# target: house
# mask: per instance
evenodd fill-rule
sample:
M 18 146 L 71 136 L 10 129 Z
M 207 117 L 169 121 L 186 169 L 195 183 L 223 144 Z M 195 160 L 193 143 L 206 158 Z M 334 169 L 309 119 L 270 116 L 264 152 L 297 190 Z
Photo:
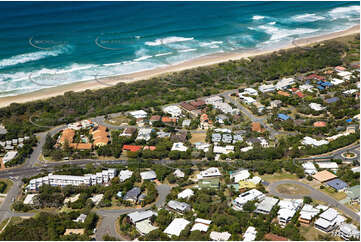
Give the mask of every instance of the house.
M 265 214 L 269 214 L 274 206 L 279 202 L 279 199 L 278 199 L 271 197 L 265 197 L 257 206 L 255 212 L 258 213 Z
M 168 107 L 163 108 L 163 112 L 164 112 L 171 115 L 173 117 L 179 117 L 181 115 L 182 111 L 178 106 L 172 105 L 170 106 L 166 106 Z
M 77 150 L 91 150 L 92 148 L 92 144 L 88 143 L 73 143 L 69 144 L 69 147 Z M 99 143 L 94 143 L 97 144 L 99 145 Z
M 231 236 L 231 234 L 227 232 L 220 232 L 212 231 L 210 234 L 210 239 L 213 241 L 228 241 Z
M 189 103 L 185 102 L 183 102 L 178 105 L 184 110 L 188 112 L 190 112 L 197 109 L 197 108 Z
M 79 217 L 72 221 L 77 222 L 84 223 L 87 216 L 87 215 L 84 214 L 80 214 Z
M 188 148 L 188 147 L 183 144 L 182 142 L 177 142 L 179 143 L 173 143 L 173 145 L 171 149 L 171 151 L 175 151 L 186 152 Z
M 243 241 L 255 241 L 257 233 L 256 228 L 252 226 L 249 226 L 245 232 L 243 236 Z
M 215 177 L 214 178 L 200 179 L 198 181 L 198 187 L 201 189 L 205 188 L 212 189 L 218 189 L 220 185 L 220 181 L 219 178 Z
M 195 147 L 195 149 L 200 150 L 204 150 L 202 151 L 207 152 L 209 151 L 209 147 L 211 146 L 210 144 L 201 142 L 196 142 L 198 143 L 194 143 Z
M 211 167 L 206 170 L 199 172 L 201 173 L 197 175 L 197 178 L 200 179 L 206 178 L 217 177 L 222 175 L 218 168 L 214 167 Z
M 265 195 L 261 192 L 256 189 L 253 189 L 242 193 L 232 202 L 233 206 L 233 209 L 238 210 L 243 210 L 243 205 L 247 203 L 249 201 L 254 201 L 254 200 L 258 201 L 262 201 L 265 197 Z
M 258 90 L 263 93 L 271 92 L 275 91 L 275 86 L 271 84 L 267 85 L 263 85 L 259 86 Z
M 354 185 L 356 186 L 349 187 L 346 191 L 346 193 L 351 202 L 358 202 L 359 204 L 360 200 L 360 185 Z
M 89 199 L 97 206 L 103 198 L 104 196 L 104 194 L 97 194 L 95 195 L 90 198 Z
M 206 103 L 206 102 L 200 99 L 192 101 L 189 103 L 196 108 L 199 109 L 200 109 L 204 107 L 205 107 Z
M 277 92 L 277 94 L 283 96 L 287 97 L 291 96 L 291 94 L 287 92 L 283 91 L 282 92 L 281 90 Z
M 300 217 L 299 215 L 298 221 L 303 224 L 307 224 L 306 225 L 310 224 L 313 218 L 317 216 L 320 212 L 320 209 L 316 208 L 309 204 L 305 204 L 301 210 L 300 213 Z
M 317 75 L 318 74 L 312 74 L 308 76 L 306 76 L 307 81 L 308 80 L 314 80 L 312 79 L 322 81 L 326 79 L 325 77 Z
M 339 99 L 338 97 L 333 97 L 328 99 L 327 99 L 324 101 L 328 104 L 334 103 L 340 100 Z
M 128 179 L 132 177 L 133 172 L 129 170 L 121 170 L 119 173 L 118 177 L 119 177 L 120 182 L 123 182 Z
M 289 87 L 295 83 L 295 79 L 291 77 L 289 78 L 284 78 L 280 80 L 276 83 L 276 88 L 277 90 L 281 90 L 285 89 Z
M 180 171 L 182 170 L 177 169 L 172 173 L 178 178 L 184 178 L 185 175 L 184 172 Z
M 337 176 L 330 172 L 326 170 L 325 170 L 318 172 L 312 176 L 313 178 L 322 183 L 325 182 L 329 181 L 333 179 L 337 178 Z
M 84 227 L 83 229 L 66 229 L 64 233 L 65 237 L 67 235 L 72 235 L 76 234 L 79 235 L 83 235 L 85 231 Z
M 240 94 L 239 93 L 239 98 L 245 103 L 249 105 L 255 103 L 256 101 L 254 98 L 246 96 L 244 96 Z
M 136 223 L 135 225 L 136 229 L 141 235 L 145 235 L 149 233 L 154 230 L 158 229 L 159 228 L 152 225 L 150 220 L 148 219 L 145 220 L 141 221 Z
M 136 152 L 142 149 L 142 146 L 136 145 L 123 145 L 123 149 L 122 147 L 123 152 L 125 151 Z
M 202 218 L 197 218 L 196 217 L 195 222 L 192 228 L 191 227 L 191 231 L 195 231 L 197 230 L 203 232 L 207 232 L 207 231 L 209 227 L 212 222 L 211 220 L 201 219 Z
M 359 240 L 360 238 L 360 232 L 355 225 L 346 223 L 344 223 L 340 225 L 338 230 L 337 233 L 342 239 L 347 240 L 347 241 L 352 239 L 353 241 L 354 239 Z
M 34 199 L 36 195 L 37 197 L 37 194 L 28 194 L 25 198 L 23 202 L 23 204 L 28 205 L 33 205 L 34 203 Z
M 157 133 L 157 137 L 160 138 L 169 138 L 171 135 L 172 134 L 168 132 L 158 131 Z
M 208 129 L 212 123 L 212 122 L 213 121 L 209 120 L 208 115 L 204 113 L 204 115 L 203 113 L 200 117 L 200 128 L 204 129 Z
M 335 162 L 317 162 L 317 164 L 319 167 L 319 169 L 329 169 L 334 172 L 337 172 L 338 166 L 339 165 Z
M 314 139 L 311 137 L 306 136 L 306 138 L 305 136 L 301 142 L 303 145 L 320 146 L 323 145 L 330 143 L 326 140 L 318 140 Z
M 167 207 L 170 209 L 180 213 L 184 213 L 190 211 L 191 209 L 190 205 L 184 202 L 180 202 L 175 200 L 171 200 L 167 203 Z
M 138 132 L 138 136 L 137 136 L 136 140 L 142 140 L 149 141 L 151 138 L 151 132 L 154 130 L 150 128 L 140 128 Z
M 156 213 L 150 210 L 145 210 L 147 211 L 137 211 L 130 213 L 127 215 L 130 222 L 134 224 L 135 224 L 141 221 L 149 219 L 154 215 L 158 215 Z
M 133 187 L 132 189 L 127 192 L 123 199 L 124 200 L 129 201 L 135 203 L 138 201 L 138 198 L 141 193 L 141 189 L 138 187 Z
M 242 169 L 234 172 L 230 172 L 230 178 L 231 180 L 234 179 L 234 183 L 240 183 L 238 182 L 243 181 L 249 178 L 251 174 L 249 172 L 247 169 Z
M 300 85 L 299 87 L 300 91 L 306 91 L 312 93 L 313 92 L 313 88 L 314 88 L 312 85 L 308 84 L 303 84 L 305 85 Z
M 228 117 L 227 116 L 223 114 L 218 114 L 220 115 L 217 115 L 215 119 L 216 119 L 216 123 L 217 122 L 220 124 L 224 124 L 228 119 Z
M 336 229 L 339 225 L 343 223 L 346 219 L 337 212 L 338 211 L 332 208 L 330 208 L 328 209 L 319 215 L 319 217 L 315 222 L 315 228 L 323 232 L 327 233 L 332 231 Z
M 173 118 L 165 116 L 161 118 L 161 121 L 166 124 L 171 123 L 175 124 L 177 121 L 177 119 L 175 118 Z
M 182 198 L 184 199 L 188 199 L 194 195 L 194 194 L 193 190 L 192 190 L 188 188 L 186 189 L 185 190 L 181 192 L 177 195 L 178 199 Z
M 269 241 L 288 241 L 288 239 L 284 237 L 274 234 L 270 233 L 268 233 L 264 235 L 264 238 Z
M 67 129 L 69 128 L 65 129 L 64 129 L 58 141 L 58 143 L 62 144 L 63 145 L 67 142 L 68 144 L 72 143 L 73 140 L 75 135 L 75 130 L 71 129 Z
M 161 120 L 161 116 L 159 115 L 154 115 L 150 117 L 149 122 L 152 126 L 155 122 L 159 122 Z
M 255 132 L 262 133 L 266 130 L 263 128 L 262 128 L 261 124 L 258 122 L 252 122 L 252 131 Z
M 296 91 L 295 94 L 300 98 L 304 98 L 304 94 L 300 91 Z
M 323 107 L 319 104 L 317 103 L 310 103 L 309 106 L 310 108 L 316 111 L 321 111 L 325 109 L 325 107 Z
M 179 236 L 180 234 L 190 222 L 189 221 L 182 218 L 175 218 L 168 226 L 164 231 L 168 236 L 173 236 L 171 235 Z
M 348 187 L 347 183 L 337 178 L 331 180 L 326 182 L 327 185 L 334 189 L 338 192 L 343 191 Z
M 211 96 L 213 97 L 208 97 L 210 98 L 205 99 L 205 103 L 208 105 L 214 105 L 214 104 L 219 102 L 223 102 L 223 98 L 219 96 Z
M 141 175 L 142 180 L 152 180 L 156 179 L 157 175 L 156 174 L 153 170 L 149 170 L 149 171 L 140 172 L 140 177 Z
M 130 137 L 131 136 L 135 133 L 137 129 L 134 127 L 128 127 L 124 129 L 122 134 L 119 135 L 122 136 L 126 136 Z
M 146 112 L 143 110 L 136 110 L 138 111 L 134 111 L 130 112 L 130 115 L 137 119 L 142 118 L 146 118 L 147 116 L 147 112 Z
M 311 162 L 306 162 L 302 164 L 303 169 L 304 167 L 304 172 L 309 175 L 314 175 L 317 171 L 317 170 L 313 163 Z
M 174 134 L 171 136 L 171 140 L 174 142 L 183 142 L 183 143 L 187 141 L 187 132 L 185 131 L 181 131 L 179 132 L 178 132 Z
M 278 118 L 283 121 L 285 121 L 291 118 L 287 115 L 285 114 L 278 114 Z
M 215 145 L 213 149 L 213 152 L 217 154 L 228 154 L 232 152 L 234 152 L 234 146 L 230 145 L 223 146 L 219 146 Z
M 338 85 L 344 83 L 344 80 L 339 79 L 337 78 L 333 78 L 331 81 L 332 84 L 334 85 Z
M 280 208 L 278 212 L 278 216 L 277 217 L 280 225 L 283 226 L 284 226 L 291 221 L 291 220 L 296 213 L 301 207 L 303 203 L 303 200 L 299 199 L 282 199 L 278 204 L 278 205 Z
M 314 122 L 313 125 L 315 127 L 326 127 L 327 123 L 326 125 L 326 122 L 322 121 L 316 121 L 318 122 Z
M 270 107 L 273 108 L 277 108 L 281 106 L 282 102 L 281 100 L 274 100 L 270 102 Z
M 75 195 L 67 198 L 63 200 L 65 201 L 62 203 L 67 204 L 70 203 L 68 202 L 72 203 L 77 201 L 80 197 L 80 193 L 79 193 Z
M 244 94 L 247 94 L 253 96 L 258 96 L 258 94 L 257 90 L 256 90 L 252 88 L 245 88 L 243 91 Z
M 16 151 L 8 151 L 3 158 L 3 163 L 6 164 L 8 162 L 12 161 L 16 156 L 18 152 Z
M 183 119 L 182 126 L 183 127 L 189 127 L 191 123 L 191 120 L 189 119 L 185 119 L 184 121 Z

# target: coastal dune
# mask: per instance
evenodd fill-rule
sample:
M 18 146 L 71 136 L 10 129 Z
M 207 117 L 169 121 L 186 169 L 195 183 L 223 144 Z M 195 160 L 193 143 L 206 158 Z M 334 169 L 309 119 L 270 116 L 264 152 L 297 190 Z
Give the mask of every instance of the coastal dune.
M 92 90 L 109 87 L 120 82 L 129 83 L 154 77 L 164 74 L 204 66 L 216 64 L 232 60 L 238 60 L 244 58 L 271 53 L 283 49 L 288 49 L 296 47 L 302 47 L 320 42 L 353 34 L 360 34 L 360 25 L 356 25 L 346 30 L 323 35 L 315 37 L 305 38 L 295 40 L 288 44 L 277 48 L 265 50 L 256 49 L 251 51 L 214 54 L 201 57 L 178 64 L 130 74 L 109 77 L 101 78 L 94 80 L 79 82 L 48 88 L 33 92 L 15 96 L 3 97 L 0 98 L 0 107 L 4 107 L 9 105 L 12 103 L 23 103 L 37 100 L 50 98 L 55 96 L 62 95 L 66 92 L 72 91 L 77 92 L 84 91 L 88 89 Z

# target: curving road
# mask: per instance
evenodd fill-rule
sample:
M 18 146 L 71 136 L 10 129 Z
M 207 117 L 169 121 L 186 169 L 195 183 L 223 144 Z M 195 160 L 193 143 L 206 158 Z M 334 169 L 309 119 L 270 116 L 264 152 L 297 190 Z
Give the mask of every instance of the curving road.
M 282 198 L 286 198 L 299 199 L 304 197 L 305 195 L 293 195 L 281 193 L 277 192 L 277 186 L 284 184 L 292 184 L 301 186 L 309 190 L 310 192 L 311 193 L 307 195 L 313 199 L 323 201 L 327 203 L 330 207 L 332 207 L 336 208 L 340 210 L 345 214 L 352 218 L 352 220 L 358 223 L 359 223 L 360 219 L 360 216 L 350 209 L 337 201 L 337 200 L 324 193 L 320 191 L 315 189 L 309 185 L 298 181 L 292 180 L 282 180 L 275 182 L 271 183 L 268 187 L 270 194 Z

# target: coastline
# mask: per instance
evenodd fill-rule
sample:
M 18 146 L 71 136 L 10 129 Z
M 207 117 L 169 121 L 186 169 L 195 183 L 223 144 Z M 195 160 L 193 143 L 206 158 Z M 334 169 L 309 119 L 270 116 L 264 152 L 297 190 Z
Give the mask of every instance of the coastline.
M 92 90 L 109 87 L 119 82 L 130 83 L 141 80 L 145 80 L 151 78 L 161 75 L 199 67 L 217 64 L 224 62 L 260 55 L 269 54 L 275 51 L 288 49 L 305 46 L 323 41 L 360 33 L 360 25 L 357 25 L 345 30 L 313 37 L 303 38 L 297 39 L 286 45 L 272 49 L 266 50 L 262 50 L 256 49 L 251 51 L 241 52 L 221 53 L 213 54 L 197 58 L 177 64 L 169 66 L 156 68 L 151 70 L 142 71 L 123 75 L 100 78 L 97 80 L 93 80 L 78 82 L 47 88 L 32 92 L 14 96 L 0 97 L 0 108 L 5 107 L 15 102 L 18 103 L 23 103 L 42 99 L 46 99 L 60 95 L 70 91 L 79 92 L 84 91 L 88 89 Z

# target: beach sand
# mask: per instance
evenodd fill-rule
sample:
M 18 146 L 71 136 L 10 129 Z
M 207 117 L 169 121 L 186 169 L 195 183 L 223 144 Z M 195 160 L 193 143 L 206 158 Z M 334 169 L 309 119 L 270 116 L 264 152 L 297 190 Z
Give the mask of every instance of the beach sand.
M 70 91 L 79 92 L 89 89 L 93 90 L 108 87 L 120 82 L 130 83 L 135 81 L 144 80 L 163 74 L 185 70 L 203 66 L 211 65 L 232 60 L 236 60 L 253 56 L 267 54 L 283 49 L 287 49 L 305 46 L 319 42 L 349 35 L 360 33 L 360 25 L 356 25 L 346 30 L 314 37 L 298 39 L 284 46 L 268 50 L 258 50 L 256 49 L 252 51 L 242 52 L 220 53 L 205 56 L 178 64 L 130 74 L 109 77 L 101 78 L 94 80 L 73 83 L 44 89 L 30 93 L 22 94 L 16 96 L 2 97 L 0 99 L 0 107 L 4 107 L 9 105 L 14 102 L 18 103 L 22 103 L 41 99 L 45 99 L 63 94 Z

